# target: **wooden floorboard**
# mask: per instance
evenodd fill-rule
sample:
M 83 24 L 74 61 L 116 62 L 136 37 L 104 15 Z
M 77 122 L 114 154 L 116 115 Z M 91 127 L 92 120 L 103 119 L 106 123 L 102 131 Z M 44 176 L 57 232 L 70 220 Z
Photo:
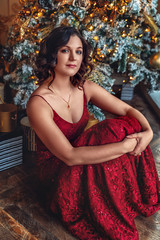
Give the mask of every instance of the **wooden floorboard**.
M 8 215 L 8 211 L 3 210 L 5 209 L 0 209 L 0 220 L 1 230 L 3 234 L 7 234 L 3 236 L 5 236 L 5 239 L 15 239 L 20 240 L 18 239 L 25 240 L 39 240 L 34 236 L 29 232 L 29 230 L 28 232 L 24 226 L 15 220 L 15 218 L 9 214 Z M 3 237 L 2 235 L 1 237 Z

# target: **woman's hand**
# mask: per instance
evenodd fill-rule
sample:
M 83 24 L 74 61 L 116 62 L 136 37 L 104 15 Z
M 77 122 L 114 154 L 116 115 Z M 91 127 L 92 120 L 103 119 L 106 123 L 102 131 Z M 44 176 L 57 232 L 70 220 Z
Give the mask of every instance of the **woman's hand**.
M 153 131 L 150 129 L 148 129 L 142 132 L 132 134 L 127 136 L 127 139 L 135 139 L 137 140 L 137 144 L 134 150 L 131 152 L 129 153 L 136 156 L 141 154 L 149 144 L 153 137 Z
M 122 141 L 124 149 L 124 153 L 128 153 L 133 152 L 135 148 L 137 145 L 137 139 L 135 138 L 129 138 L 127 137 Z

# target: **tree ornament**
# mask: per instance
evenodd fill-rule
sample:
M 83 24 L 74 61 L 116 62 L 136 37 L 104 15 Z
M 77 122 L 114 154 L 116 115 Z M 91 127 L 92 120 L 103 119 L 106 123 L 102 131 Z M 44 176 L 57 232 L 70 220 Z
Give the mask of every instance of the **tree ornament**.
M 73 1 L 74 0 L 56 0 L 57 3 L 58 1 L 58 5 L 61 6 L 68 4 L 71 5 Z
M 32 0 L 19 0 L 19 2 L 21 5 L 25 5 L 30 2 L 32 2 Z
M 156 36 L 158 33 L 158 28 L 153 19 L 151 15 L 150 17 L 147 13 L 143 12 L 145 23 L 150 26 L 151 30 L 153 35 Z
M 72 5 L 76 7 L 78 7 L 84 10 L 88 10 L 89 9 L 91 4 L 90 0 L 73 0 L 73 1 Z
M 28 28 L 29 23 L 32 16 L 31 16 L 21 25 L 20 32 L 20 36 L 21 40 L 22 40 L 26 32 L 26 31 Z
M 86 16 L 83 20 L 84 23 L 86 24 L 90 23 L 91 19 L 91 17 L 90 16 Z M 90 13 L 90 15 L 91 15 L 91 14 Z
M 37 11 L 39 12 L 37 14 L 38 18 L 44 17 L 43 16 L 45 13 L 45 9 L 41 9 Z
M 110 3 L 106 5 L 107 10 L 112 10 L 114 7 L 114 2 Z
M 127 62 L 129 63 L 133 62 L 131 63 L 140 63 L 140 58 L 138 58 L 138 56 L 132 54 L 128 54 L 127 58 Z
M 36 5 L 34 5 L 31 9 L 31 11 L 32 13 L 37 11 L 38 10 L 38 6 Z
M 160 69 L 160 50 L 159 52 L 155 53 L 150 57 L 149 62 L 150 66 L 155 69 Z
M 50 25 L 41 29 L 41 37 L 40 35 L 41 39 L 40 37 L 39 42 L 41 42 L 43 38 L 45 38 L 48 34 L 49 36 L 49 34 L 54 28 L 54 24 L 50 24 Z
M 122 7 L 118 8 L 117 12 L 119 13 L 117 14 L 123 15 L 127 10 L 127 6 L 123 5 Z
M 152 36 L 152 41 L 153 43 L 157 43 L 158 42 L 158 38 L 154 36 Z
M 133 0 L 125 0 L 124 2 L 128 3 L 127 4 L 131 2 Z
M 102 16 L 102 17 L 101 21 L 105 23 L 108 21 L 108 16 L 106 15 L 107 16 Z
M 138 24 L 134 21 L 132 25 L 131 25 L 129 29 L 130 29 L 130 33 L 129 31 L 128 36 L 134 37 L 134 36 L 137 32 L 140 25 Z
M 114 6 L 110 15 L 110 21 L 112 28 L 115 21 L 116 20 L 118 7 L 116 5 L 115 8 Z

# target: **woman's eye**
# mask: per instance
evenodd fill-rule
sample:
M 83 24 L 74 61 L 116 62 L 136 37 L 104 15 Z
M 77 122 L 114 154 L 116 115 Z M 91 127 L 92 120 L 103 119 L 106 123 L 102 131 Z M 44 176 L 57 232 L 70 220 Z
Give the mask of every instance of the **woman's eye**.
M 75 52 L 80 55 L 83 53 L 81 52 L 83 51 L 79 50 Z
M 62 49 L 61 52 L 64 53 L 68 53 L 70 51 L 67 49 Z

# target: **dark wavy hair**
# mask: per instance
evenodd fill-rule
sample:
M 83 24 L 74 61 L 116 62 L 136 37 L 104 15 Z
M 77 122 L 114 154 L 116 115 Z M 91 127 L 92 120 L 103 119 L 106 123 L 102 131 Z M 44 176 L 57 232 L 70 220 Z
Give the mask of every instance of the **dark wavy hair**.
M 71 81 L 74 86 L 82 87 L 85 80 L 84 81 L 84 76 L 87 71 L 92 68 L 92 64 L 90 60 L 91 59 L 89 55 L 90 55 L 91 47 L 87 42 L 82 36 L 79 31 L 72 27 L 66 26 L 61 26 L 52 30 L 52 32 L 41 42 L 39 54 L 37 57 L 36 62 L 37 69 L 36 71 L 36 75 L 38 78 L 38 84 L 40 85 L 44 82 L 45 82 L 48 77 L 53 76 L 53 81 L 55 76 L 54 69 L 55 65 L 56 67 L 57 59 L 57 54 L 59 49 L 67 44 L 71 36 L 75 35 L 79 37 L 82 42 L 83 48 L 83 58 L 81 66 L 78 72 L 72 77 L 71 76 Z

